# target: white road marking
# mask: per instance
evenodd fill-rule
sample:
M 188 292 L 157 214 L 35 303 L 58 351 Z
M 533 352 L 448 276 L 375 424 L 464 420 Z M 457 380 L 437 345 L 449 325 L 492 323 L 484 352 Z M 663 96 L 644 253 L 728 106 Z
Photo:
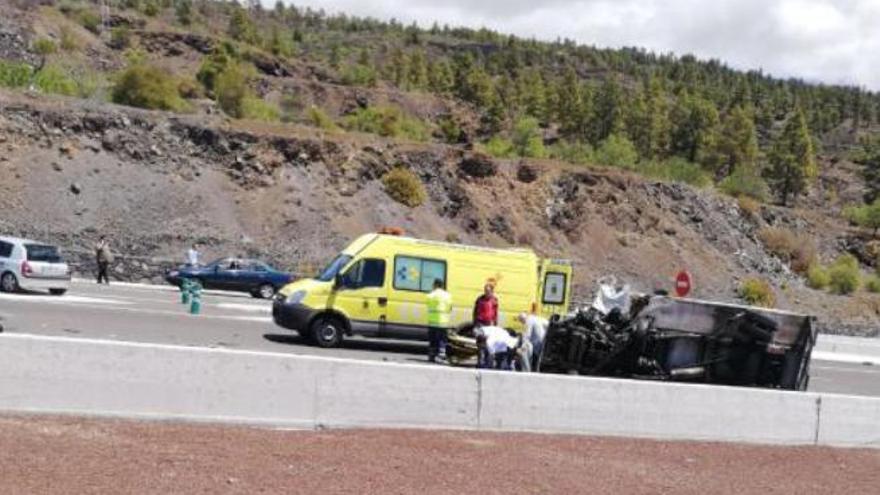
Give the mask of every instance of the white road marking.
M 260 305 L 229 303 L 217 303 L 212 306 L 223 309 L 228 309 L 262 313 L 271 314 L 272 308 L 266 305 Z
M 847 363 L 854 363 L 858 364 L 869 363 L 873 365 L 880 365 L 880 357 L 832 352 L 820 351 L 813 351 L 811 355 L 813 360 Z
M 98 304 L 121 305 L 127 305 L 132 303 L 127 302 L 100 298 L 71 295 L 57 296 L 36 295 L 26 294 L 14 294 L 0 293 L 0 300 L 5 300 L 26 303 L 40 303 L 63 304 Z
M 849 368 L 830 366 L 821 366 L 811 365 L 811 371 L 815 370 L 830 371 L 846 373 L 876 374 L 880 373 L 880 369 L 872 368 L 868 367 L 864 369 L 854 368 Z
M 113 282 L 108 286 L 100 286 L 93 280 L 75 278 L 71 280 L 74 285 L 85 285 L 94 287 L 98 286 L 100 290 L 107 287 L 118 287 L 128 289 L 148 290 L 152 291 L 175 292 L 179 292 L 180 288 L 170 285 L 146 284 L 126 282 Z M 251 297 L 250 295 L 242 292 L 215 290 L 203 290 L 203 294 L 227 296 L 244 298 L 245 297 Z

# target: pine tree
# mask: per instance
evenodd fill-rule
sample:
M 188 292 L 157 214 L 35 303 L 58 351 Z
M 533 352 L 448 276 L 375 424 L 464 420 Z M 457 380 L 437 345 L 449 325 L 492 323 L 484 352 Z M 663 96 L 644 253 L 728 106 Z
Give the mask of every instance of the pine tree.
M 547 98 L 545 85 L 541 74 L 537 70 L 531 69 L 524 72 L 522 76 L 517 79 L 518 95 L 523 107 L 524 112 L 529 116 L 533 117 L 541 121 L 545 121 L 547 117 Z
M 743 107 L 735 107 L 725 118 L 717 148 L 719 159 L 719 167 L 716 173 L 717 178 L 721 179 L 732 173 L 736 168 L 742 168 L 752 171 L 756 170 L 759 151 L 756 130 L 751 111 Z
M 185 26 L 189 26 L 192 22 L 192 17 L 193 13 L 192 8 L 192 0 L 179 0 L 175 6 L 175 14 L 178 22 Z
M 714 170 L 717 164 L 717 156 L 716 151 L 720 121 L 716 107 L 710 102 L 703 98 L 685 93 L 680 95 L 673 110 L 673 117 L 672 151 L 690 161 L 699 163 L 708 169 Z
M 652 146 L 650 128 L 650 116 L 648 108 L 647 98 L 644 91 L 636 90 L 629 98 L 630 103 L 627 108 L 627 112 L 625 116 L 626 130 L 626 135 L 636 148 L 642 157 L 647 157 L 651 156 Z
M 428 87 L 428 68 L 424 52 L 421 50 L 416 50 L 409 56 L 409 73 L 408 78 L 410 87 L 417 89 L 424 89 Z
M 403 51 L 398 48 L 392 54 L 390 64 L 388 67 L 389 72 L 388 76 L 392 83 L 398 87 L 405 90 L 408 89 L 409 77 L 409 59 Z
M 591 143 L 595 145 L 603 141 L 611 135 L 621 133 L 624 127 L 623 98 L 622 90 L 614 77 L 608 77 L 594 96 L 593 111 L 595 116 L 591 139 Z
M 444 94 L 450 93 L 454 89 L 455 79 L 450 62 L 445 58 L 438 61 L 433 61 L 429 62 L 429 68 L 428 73 L 430 89 L 435 93 Z
M 506 120 L 507 114 L 507 110 L 501 97 L 495 89 L 490 86 L 482 97 L 485 101 L 482 106 L 486 109 L 482 116 L 483 129 L 486 133 L 494 135 L 500 132 Z
M 803 111 L 797 106 L 793 115 L 789 117 L 782 132 L 773 143 L 769 158 L 770 163 L 769 178 L 781 196 L 783 206 L 787 205 L 789 197 L 798 195 L 805 191 L 808 186 L 818 173 L 812 138 L 806 124 L 806 119 Z
M 259 44 L 259 38 L 253 21 L 247 11 L 237 4 L 234 4 L 227 29 L 229 36 L 238 41 L 254 44 Z
M 867 190 L 864 199 L 866 203 L 874 203 L 880 196 L 880 138 L 872 140 L 867 140 L 862 143 L 863 151 L 853 160 L 857 163 L 862 166 L 862 175 L 864 179 Z
M 581 98 L 581 90 L 575 69 L 569 67 L 554 87 L 554 95 L 552 100 L 553 114 L 555 119 L 560 125 L 560 130 L 562 134 L 568 137 L 572 137 L 578 135 L 580 130 L 580 120 L 578 112 L 582 105 Z
M 666 158 L 670 152 L 672 127 L 670 122 L 668 98 L 663 88 L 661 80 L 653 75 L 648 82 L 647 95 L 647 114 L 649 130 L 649 138 L 650 144 L 649 151 L 647 156 L 655 158 Z

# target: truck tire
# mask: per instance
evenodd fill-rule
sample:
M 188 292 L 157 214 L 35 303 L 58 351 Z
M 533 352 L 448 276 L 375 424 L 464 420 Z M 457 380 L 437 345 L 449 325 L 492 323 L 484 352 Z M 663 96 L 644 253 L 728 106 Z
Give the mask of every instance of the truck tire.
M 322 348 L 336 348 L 342 343 L 344 331 L 344 327 L 341 321 L 337 318 L 330 316 L 324 316 L 316 319 L 310 326 L 311 339 L 314 344 Z

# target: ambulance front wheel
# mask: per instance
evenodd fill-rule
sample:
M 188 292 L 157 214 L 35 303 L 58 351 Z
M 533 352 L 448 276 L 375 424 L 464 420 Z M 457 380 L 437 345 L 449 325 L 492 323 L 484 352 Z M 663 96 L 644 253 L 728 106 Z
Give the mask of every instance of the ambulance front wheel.
M 331 348 L 338 347 L 341 343 L 343 339 L 344 328 L 342 324 L 338 319 L 331 317 L 317 318 L 311 325 L 311 333 L 312 341 L 318 346 L 324 348 Z

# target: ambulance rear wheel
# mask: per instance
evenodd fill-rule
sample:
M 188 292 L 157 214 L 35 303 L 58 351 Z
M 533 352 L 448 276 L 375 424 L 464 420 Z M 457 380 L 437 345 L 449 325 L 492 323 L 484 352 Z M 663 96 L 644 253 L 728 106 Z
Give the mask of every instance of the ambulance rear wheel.
M 342 324 L 337 318 L 329 317 L 316 319 L 311 326 L 311 340 L 318 346 L 324 348 L 332 348 L 337 347 L 342 343 L 344 330 Z

